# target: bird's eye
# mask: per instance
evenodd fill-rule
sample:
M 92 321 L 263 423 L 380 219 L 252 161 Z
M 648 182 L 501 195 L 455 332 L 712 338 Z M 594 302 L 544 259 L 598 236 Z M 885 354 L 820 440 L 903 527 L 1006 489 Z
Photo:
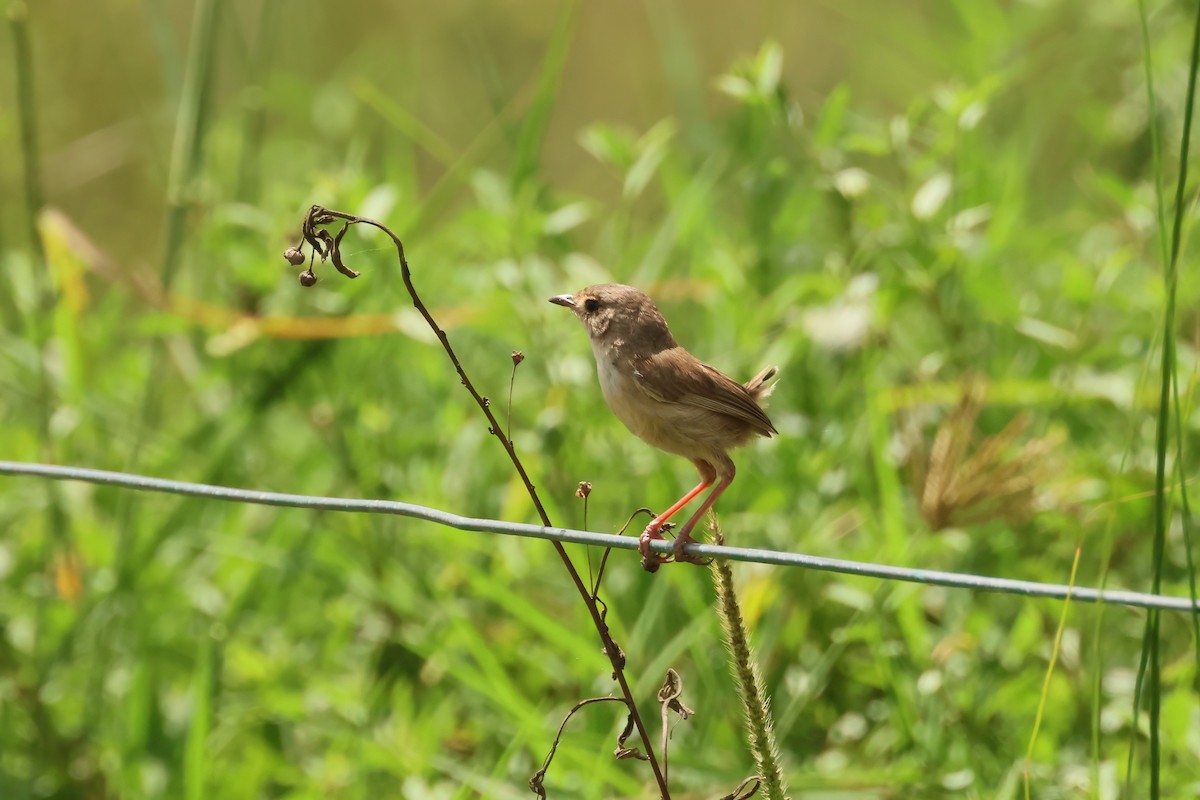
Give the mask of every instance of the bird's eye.
M 585 310 L 590 313 L 598 310 L 600 306 L 600 302 L 594 298 L 590 298 L 585 301 L 584 306 Z

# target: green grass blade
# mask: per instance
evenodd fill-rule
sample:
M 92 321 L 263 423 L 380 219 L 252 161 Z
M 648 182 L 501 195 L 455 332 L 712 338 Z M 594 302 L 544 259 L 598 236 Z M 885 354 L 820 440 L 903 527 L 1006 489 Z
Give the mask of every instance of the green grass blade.
M 198 0 L 194 8 L 187 61 L 177 114 L 168 179 L 166 234 L 161 274 L 164 287 L 169 287 L 177 270 L 184 240 L 189 188 L 195 176 L 200 160 L 201 141 L 216 43 L 215 31 L 221 0 Z
M 1159 405 L 1157 414 L 1152 592 L 1161 592 L 1163 564 L 1169 510 L 1166 480 L 1167 468 L 1166 461 L 1171 415 L 1171 400 L 1175 383 L 1176 354 L 1175 347 L 1175 319 L 1178 273 L 1178 260 L 1181 238 L 1190 139 L 1197 69 L 1200 58 L 1200 9 L 1198 7 L 1193 35 L 1175 201 L 1174 217 L 1170 252 L 1165 264 L 1166 306 L 1164 315 Z M 1150 744 L 1150 797 L 1155 800 L 1160 796 L 1161 743 L 1160 738 L 1161 708 L 1160 615 L 1152 610 L 1147 616 L 1143 654 L 1138 672 L 1138 685 L 1148 673 Z M 1152 93 L 1148 48 L 1146 62 L 1148 90 Z M 1138 3 L 1145 37 L 1145 4 Z M 1135 691 L 1134 736 L 1140 692 Z M 1157 186 L 1161 195 L 1161 178 Z M 1160 216 L 1164 208 L 1160 199 Z M 1194 570 L 1190 571 L 1194 585 Z
M 213 703 L 216 683 L 214 664 L 217 658 L 217 644 L 206 631 L 202 638 L 198 662 L 195 669 L 193 680 L 192 712 L 186 742 L 184 771 L 185 797 L 189 800 L 201 800 L 206 797 L 205 786 L 208 769 L 208 749 L 207 744 L 213 723 Z
M 564 4 L 542 65 L 534 100 L 527 114 L 518 138 L 511 183 L 514 188 L 522 185 L 536 170 L 542 144 L 545 138 L 573 32 L 577 5 L 573 0 Z
M 1069 599 L 1063 603 L 1051 653 L 1038 702 L 1034 723 L 1025 756 L 1024 775 L 1024 800 L 1031 799 L 1031 768 L 1034 750 L 1045 713 L 1052 678 L 1061 652 L 1063 636 L 1071 606 Z M 1068 585 L 1074 587 L 1075 585 L 1082 548 L 1082 536 L 1076 547 Z

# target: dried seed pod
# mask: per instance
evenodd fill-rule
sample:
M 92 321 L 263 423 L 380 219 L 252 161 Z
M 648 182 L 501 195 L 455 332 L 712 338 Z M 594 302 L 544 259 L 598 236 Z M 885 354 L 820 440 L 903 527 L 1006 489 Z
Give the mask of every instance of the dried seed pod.
M 293 266 L 303 265 L 306 259 L 302 251 L 297 247 L 292 246 L 286 249 L 284 253 L 285 259 Z

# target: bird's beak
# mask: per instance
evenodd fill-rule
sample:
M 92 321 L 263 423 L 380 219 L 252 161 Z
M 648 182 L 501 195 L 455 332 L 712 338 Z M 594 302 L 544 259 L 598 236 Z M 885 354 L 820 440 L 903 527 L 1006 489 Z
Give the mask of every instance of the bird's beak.
M 555 304 L 573 309 L 577 306 L 573 296 L 564 294 L 565 295 L 560 295 L 549 298 L 549 302 Z

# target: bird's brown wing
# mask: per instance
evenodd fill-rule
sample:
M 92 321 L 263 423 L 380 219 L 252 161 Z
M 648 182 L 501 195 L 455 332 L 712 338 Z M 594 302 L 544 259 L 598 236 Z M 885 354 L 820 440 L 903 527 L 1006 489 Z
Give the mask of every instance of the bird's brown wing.
M 748 422 L 758 433 L 768 437 L 778 432 L 758 403 L 747 389 L 712 366 L 701 362 L 681 347 L 674 347 L 641 359 L 635 370 L 636 383 L 642 391 L 659 402 L 690 405 L 727 415 Z

